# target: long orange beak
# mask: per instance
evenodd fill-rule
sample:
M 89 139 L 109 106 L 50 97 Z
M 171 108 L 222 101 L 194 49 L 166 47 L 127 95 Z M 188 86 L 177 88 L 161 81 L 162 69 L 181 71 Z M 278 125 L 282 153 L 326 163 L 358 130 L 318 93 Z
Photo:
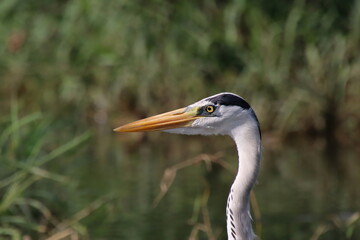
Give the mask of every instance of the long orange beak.
M 113 131 L 120 132 L 143 132 L 148 131 L 163 130 L 184 127 L 189 126 L 195 120 L 201 116 L 197 116 L 197 110 L 196 108 L 186 111 L 186 108 L 179 109 L 168 112 L 150 117 L 140 120 L 118 127 Z

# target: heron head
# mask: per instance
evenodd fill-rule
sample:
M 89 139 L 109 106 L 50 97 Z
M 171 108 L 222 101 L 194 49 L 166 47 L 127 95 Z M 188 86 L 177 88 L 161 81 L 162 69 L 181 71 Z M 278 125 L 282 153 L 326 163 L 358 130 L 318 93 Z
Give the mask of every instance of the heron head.
M 214 95 L 201 100 L 186 107 L 147 118 L 130 123 L 114 129 L 114 131 L 121 132 L 139 132 L 160 130 L 171 133 L 195 135 L 199 134 L 204 135 L 211 135 L 218 134 L 225 135 L 229 134 L 232 129 L 239 126 L 248 121 L 254 121 L 258 124 L 256 116 L 248 103 L 241 97 L 235 94 L 226 92 Z

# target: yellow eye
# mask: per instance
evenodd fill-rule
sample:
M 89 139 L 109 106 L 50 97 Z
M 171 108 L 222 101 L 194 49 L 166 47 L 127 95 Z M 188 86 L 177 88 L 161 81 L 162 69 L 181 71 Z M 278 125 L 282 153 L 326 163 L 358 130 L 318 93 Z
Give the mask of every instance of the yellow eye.
M 210 105 L 209 105 L 205 107 L 206 112 L 210 113 L 214 112 L 215 108 L 214 106 Z

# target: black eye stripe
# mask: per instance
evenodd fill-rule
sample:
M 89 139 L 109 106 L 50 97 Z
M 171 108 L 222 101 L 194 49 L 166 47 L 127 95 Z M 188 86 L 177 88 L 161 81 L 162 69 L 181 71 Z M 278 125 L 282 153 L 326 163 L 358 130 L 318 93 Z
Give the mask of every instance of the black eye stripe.
M 243 108 L 244 109 L 249 109 L 250 107 L 250 105 L 242 98 L 238 96 L 232 94 L 224 93 L 225 94 L 221 94 L 214 97 L 207 98 L 206 100 L 215 104 L 215 105 L 234 106 L 239 106 Z

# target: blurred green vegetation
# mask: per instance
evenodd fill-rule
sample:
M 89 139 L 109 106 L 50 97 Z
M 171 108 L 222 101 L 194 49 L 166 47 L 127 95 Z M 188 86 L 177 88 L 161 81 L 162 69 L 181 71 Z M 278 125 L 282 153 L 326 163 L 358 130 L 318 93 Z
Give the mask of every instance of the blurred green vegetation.
M 3 44 L 0 61 L 2 81 L 1 95 L 4 109 L 9 109 L 9 98 L 18 98 L 20 110 L 29 112 L 48 111 L 55 117 L 70 120 L 74 126 L 93 124 L 97 125 L 108 124 L 108 115 L 120 117 L 123 112 L 144 115 L 182 105 L 221 91 L 230 91 L 238 93 L 250 101 L 261 117 L 264 130 L 284 133 L 313 131 L 321 133 L 332 130 L 355 140 L 359 133 L 359 58 L 360 18 L 359 1 L 278 1 L 270 4 L 265 1 L 178 1 L 174 3 L 163 1 L 113 1 L 105 3 L 93 0 L 79 1 L 24 1 L 4 0 L 0 6 L 1 31 L 0 39 Z M 71 121 L 76 116 L 78 121 Z
M 91 201 L 84 202 L 74 173 L 80 169 L 88 157 L 78 157 L 84 152 L 103 162 L 119 155 L 108 152 L 112 145 L 112 128 L 124 122 L 186 105 L 209 95 L 224 91 L 234 92 L 246 98 L 258 114 L 266 142 L 282 143 L 301 137 L 320 140 L 324 144 L 329 163 L 341 170 L 337 148 L 341 145 L 353 149 L 359 146 L 360 124 L 360 1 L 325 0 L 309 1 L 302 0 L 288 1 L 283 0 L 171 1 L 150 0 L 146 1 L 107 1 L 85 0 L 76 1 L 14 0 L 1 0 L 0 5 L 0 124 L 2 131 L 0 135 L 0 198 L 0 234 L 13 236 L 13 239 L 21 239 L 25 234 L 37 238 L 53 235 L 55 227 L 88 206 L 92 209 Z M 88 226 L 75 217 L 74 228 L 81 237 L 88 237 Z M 127 145 L 133 152 L 140 140 L 129 135 Z M 110 198 L 91 196 L 99 208 Z M 47 189 L 52 189 L 71 198 L 68 202 Z M 350 229 L 347 236 L 353 236 Z M 266 234 L 263 239 L 271 239 Z

